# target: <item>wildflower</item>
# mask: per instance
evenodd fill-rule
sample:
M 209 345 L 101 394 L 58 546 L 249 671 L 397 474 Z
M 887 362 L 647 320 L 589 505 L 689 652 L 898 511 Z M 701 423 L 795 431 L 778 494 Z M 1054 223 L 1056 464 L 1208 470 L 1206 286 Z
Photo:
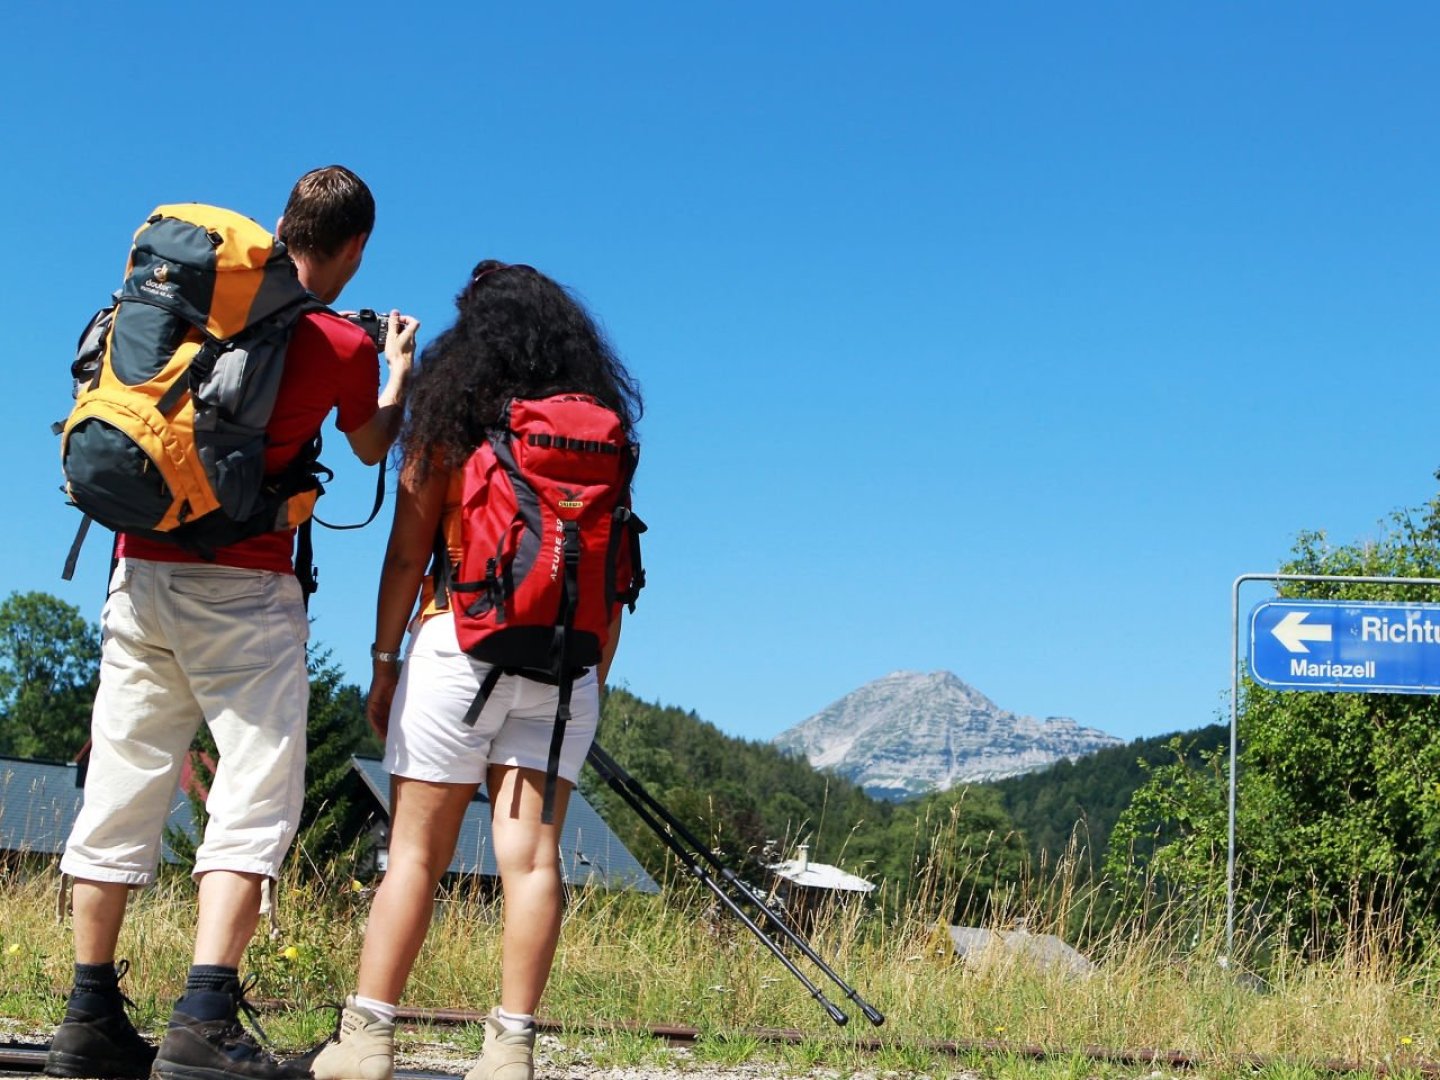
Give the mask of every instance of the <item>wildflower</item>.
M 993 1029 L 993 1034 L 999 1035 L 1005 1033 L 1006 1029 L 1005 1025 L 996 1025 Z
M 1413 1041 L 1412 1037 L 1406 1035 L 1400 1037 L 1399 1042 L 1401 1046 L 1410 1046 Z
M 280 956 L 287 961 L 294 961 L 298 959 L 300 955 L 298 948 L 294 945 L 290 945 L 281 950 Z
M 21 950 L 21 945 L 17 942 L 9 945 L 6 951 L 11 955 L 18 954 Z
M 364 885 L 357 879 L 352 879 L 350 886 L 350 891 L 353 893 L 359 893 L 364 891 Z

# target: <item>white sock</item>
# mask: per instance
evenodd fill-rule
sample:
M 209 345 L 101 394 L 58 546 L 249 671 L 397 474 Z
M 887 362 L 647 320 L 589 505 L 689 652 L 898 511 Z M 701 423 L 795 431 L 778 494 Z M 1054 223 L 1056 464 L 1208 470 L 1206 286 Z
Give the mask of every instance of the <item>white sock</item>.
M 495 1013 L 497 1019 L 507 1031 L 516 1032 L 525 1030 L 534 1025 L 534 1014 L 512 1014 L 497 1006 Z
M 351 999 L 357 1007 L 365 1009 L 378 1019 L 391 1024 L 395 1022 L 397 1008 L 396 1004 L 384 1002 L 366 997 L 355 995 Z

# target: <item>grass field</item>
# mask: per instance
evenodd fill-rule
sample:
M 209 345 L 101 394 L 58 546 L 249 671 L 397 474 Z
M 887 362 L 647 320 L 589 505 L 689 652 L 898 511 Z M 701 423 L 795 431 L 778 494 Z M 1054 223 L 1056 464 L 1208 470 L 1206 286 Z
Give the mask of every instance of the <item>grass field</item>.
M 972 962 L 957 963 L 932 912 L 947 908 L 934 897 L 917 900 L 900 916 L 882 920 L 875 906 L 828 912 L 808 939 L 833 968 L 888 1017 L 875 1029 L 803 958 L 796 961 L 853 1020 L 845 1029 L 832 1024 L 798 981 L 743 927 L 694 884 L 680 880 L 657 897 L 586 890 L 572 896 L 542 1016 L 577 1031 L 614 1022 L 679 1023 L 701 1030 L 698 1058 L 730 1061 L 769 1055 L 800 1076 L 817 1068 L 878 1070 L 903 1075 L 950 1075 L 967 1066 L 993 1076 L 1148 1076 L 1149 1066 L 1107 1063 L 1088 1048 L 1176 1050 L 1199 1060 L 1205 1076 L 1317 1076 L 1328 1063 L 1348 1062 L 1376 1075 L 1415 1072 L 1437 1058 L 1434 965 L 1396 962 L 1378 929 L 1325 962 L 1269 952 L 1263 981 L 1248 977 L 1241 962 L 1222 963 L 1223 923 L 1211 913 L 1172 908 L 1111 933 L 1087 949 L 1095 970 L 1082 976 L 1037 967 L 1000 948 Z M 273 935 L 265 925 L 248 952 L 246 969 L 259 974 L 255 997 L 284 1000 L 294 1007 L 265 1015 L 266 1032 L 283 1049 L 307 1046 L 328 1034 L 334 1014 L 325 1008 L 352 987 L 370 894 L 343 875 L 329 876 L 310 867 L 281 882 Z M 59 918 L 54 871 L 11 874 L 0 886 L 0 1015 L 22 1030 L 42 1031 L 58 1021 L 72 974 L 68 925 Z M 416 1008 L 489 1008 L 498 995 L 500 913 L 497 902 L 465 886 L 441 894 L 432 931 L 402 1004 Z M 194 917 L 194 889 L 187 877 L 174 875 L 134 895 L 120 950 L 134 964 L 124 984 L 142 1026 L 158 1032 L 183 984 Z M 1050 894 L 1051 913 L 1031 904 L 1033 933 L 1083 922 L 1085 895 L 1076 890 Z M 606 1039 L 606 1053 L 623 1062 L 666 1052 L 641 1035 Z M 749 1033 L 766 1027 L 799 1029 L 802 1040 L 781 1050 L 767 1049 Z M 983 1049 L 959 1058 L 934 1046 L 947 1040 Z

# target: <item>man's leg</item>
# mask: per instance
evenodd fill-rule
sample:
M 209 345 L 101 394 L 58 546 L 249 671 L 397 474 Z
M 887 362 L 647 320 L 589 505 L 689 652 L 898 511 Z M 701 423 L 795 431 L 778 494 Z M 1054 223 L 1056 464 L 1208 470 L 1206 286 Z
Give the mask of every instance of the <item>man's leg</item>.
M 308 629 L 299 587 L 293 576 L 204 564 L 171 564 L 166 583 L 177 656 L 220 753 L 207 798 L 209 818 L 193 871 L 199 884 L 199 904 L 193 964 L 157 1055 L 153 1073 L 162 1080 L 215 1080 L 229 1076 L 251 1080 L 284 1080 L 305 1075 L 303 1070 L 278 1061 L 250 1037 L 239 1020 L 244 996 L 238 966 L 257 926 L 263 881 L 276 876 L 298 826 L 304 795 L 305 730 L 309 688 L 304 649 Z
M 74 933 L 75 960 L 77 964 L 88 965 L 113 964 L 116 958 L 118 941 L 131 889 L 129 884 L 76 879 L 71 890 L 71 898 Z
M 156 1049 L 140 1036 L 125 1013 L 125 998 L 118 984 L 128 965 L 128 961 L 115 964 L 118 939 L 131 887 L 127 884 L 76 879 L 71 893 L 75 947 L 75 976 L 64 1019 L 53 1036 L 44 1071 L 52 1077 L 84 1077 L 100 1075 L 138 1079 L 149 1075 Z
M 193 964 L 238 968 L 258 923 L 260 903 L 265 879 L 262 875 L 216 870 L 199 875 L 198 917 Z
M 117 945 L 131 887 L 149 883 L 159 859 L 161 832 L 174 796 L 181 766 L 201 717 L 157 619 L 153 563 L 122 561 L 116 568 L 102 618 L 103 647 L 84 803 L 67 843 L 60 870 L 76 879 L 72 895 L 75 954 L 75 982 L 64 1018 L 53 1038 L 45 1069 L 50 1076 L 147 1076 L 156 1051 L 130 1025 L 119 981 L 129 962 L 116 963 Z

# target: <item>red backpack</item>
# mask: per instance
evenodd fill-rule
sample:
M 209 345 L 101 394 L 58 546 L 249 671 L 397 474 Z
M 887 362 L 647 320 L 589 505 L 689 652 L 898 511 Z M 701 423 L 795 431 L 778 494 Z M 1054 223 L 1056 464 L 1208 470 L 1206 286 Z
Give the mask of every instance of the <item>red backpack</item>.
M 558 685 L 560 692 L 547 769 L 542 820 L 551 823 L 555 783 L 574 679 L 601 660 L 619 604 L 633 609 L 644 580 L 638 537 L 647 527 L 630 509 L 630 484 L 638 459 L 638 448 L 628 441 L 618 415 L 588 395 L 572 394 L 510 401 L 508 428 L 493 429 L 466 462 L 462 473 L 461 554 L 458 568 L 441 563 L 449 571 L 448 590 L 460 647 L 471 656 L 492 666 L 464 720 L 473 726 L 501 674 L 517 674 Z

